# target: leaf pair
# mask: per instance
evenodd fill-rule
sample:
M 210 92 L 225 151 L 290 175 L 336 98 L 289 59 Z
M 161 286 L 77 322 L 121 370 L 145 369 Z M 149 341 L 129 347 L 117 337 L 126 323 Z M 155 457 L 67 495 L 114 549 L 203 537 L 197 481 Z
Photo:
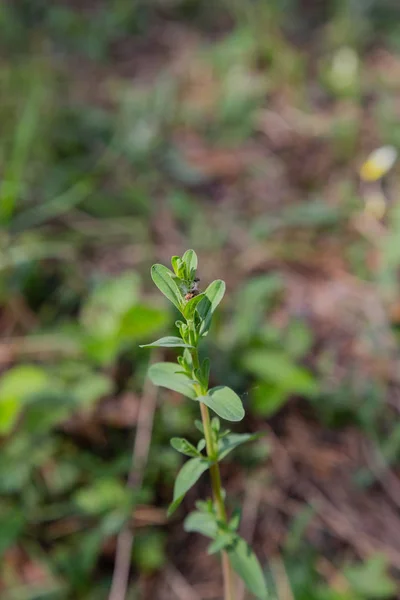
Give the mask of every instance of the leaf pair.
M 168 514 L 171 515 L 178 507 L 187 491 L 193 486 L 212 463 L 212 462 L 201 455 L 201 451 L 205 446 L 204 438 L 200 441 L 197 449 L 184 438 L 171 438 L 171 445 L 178 451 L 193 458 L 186 462 L 180 471 L 175 482 L 173 501 L 169 507 Z M 240 445 L 258 438 L 261 434 L 229 434 L 218 441 L 218 461 L 225 457 L 233 450 Z
M 185 375 L 175 363 L 156 363 L 150 367 L 148 374 L 153 384 L 164 387 L 182 394 L 194 400 L 204 403 L 223 419 L 230 421 L 239 421 L 243 419 L 245 413 L 239 396 L 231 389 L 225 386 L 221 386 L 215 387 L 209 390 L 206 395 L 198 396 L 194 386 L 195 382 Z
M 174 272 L 178 278 L 186 280 L 191 280 L 194 278 L 197 268 L 198 261 L 196 253 L 192 250 L 187 250 L 181 258 L 178 256 L 172 256 L 171 262 Z

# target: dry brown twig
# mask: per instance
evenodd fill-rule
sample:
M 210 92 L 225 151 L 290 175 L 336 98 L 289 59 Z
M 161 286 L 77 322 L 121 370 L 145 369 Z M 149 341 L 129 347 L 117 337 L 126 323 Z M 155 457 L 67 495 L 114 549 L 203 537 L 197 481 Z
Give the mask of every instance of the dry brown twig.
M 190 584 L 186 580 L 183 576 L 173 565 L 169 564 L 166 569 L 167 582 L 176 599 L 179 600 L 202 600 L 198 594 Z
M 146 464 L 151 440 L 154 416 L 157 402 L 157 389 L 151 384 L 149 380 L 146 380 L 143 390 L 139 411 L 135 438 L 133 446 L 131 468 L 128 476 L 127 487 L 133 489 L 137 489 L 141 487 L 143 482 L 144 471 Z M 128 523 L 118 534 L 114 569 L 111 587 L 109 596 L 109 600 L 125 600 L 128 587 L 131 557 L 134 540 L 134 530 Z M 150 362 L 156 362 L 156 352 Z

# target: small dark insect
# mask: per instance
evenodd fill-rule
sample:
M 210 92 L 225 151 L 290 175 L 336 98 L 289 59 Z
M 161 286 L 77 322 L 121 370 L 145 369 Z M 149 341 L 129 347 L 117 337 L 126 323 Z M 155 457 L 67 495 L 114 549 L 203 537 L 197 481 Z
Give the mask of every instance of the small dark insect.
M 190 300 L 199 294 L 198 285 L 198 284 L 200 280 L 199 278 L 195 278 L 191 287 L 187 294 L 186 292 L 185 299 L 186 301 Z

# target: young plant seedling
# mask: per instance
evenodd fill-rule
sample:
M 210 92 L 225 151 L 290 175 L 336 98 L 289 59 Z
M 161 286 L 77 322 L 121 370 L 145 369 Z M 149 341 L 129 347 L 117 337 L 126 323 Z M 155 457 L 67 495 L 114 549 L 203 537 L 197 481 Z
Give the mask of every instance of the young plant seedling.
M 242 578 L 248 588 L 257 598 L 266 599 L 268 595 L 262 570 L 254 553 L 245 541 L 237 534 L 240 516 L 235 513 L 229 517 L 225 505 L 225 494 L 222 487 L 219 464 L 234 448 L 257 437 L 256 435 L 232 433 L 222 427 L 219 417 L 224 420 L 234 422 L 242 420 L 245 415 L 241 400 L 233 390 L 225 386 L 209 387 L 210 360 L 206 358 L 200 362 L 198 348 L 201 339 L 208 334 L 213 315 L 224 295 L 225 283 L 221 280 L 213 281 L 204 292 L 198 292 L 197 257 L 193 250 L 187 250 L 182 257 L 174 256 L 171 260 L 173 271 L 160 264 L 153 265 L 151 275 L 155 284 L 180 312 L 183 317 L 175 323 L 180 335 L 165 337 L 142 347 L 174 347 L 183 349 L 182 355 L 178 357 L 177 363 L 167 362 L 152 364 L 148 374 L 153 384 L 178 392 L 199 404 L 202 420 L 194 422 L 202 437 L 196 447 L 184 438 L 172 438 L 171 445 L 178 451 L 190 458 L 181 469 L 175 481 L 173 500 L 169 508 L 169 514 L 173 513 L 181 503 L 186 493 L 198 480 L 205 471 L 209 470 L 212 489 L 212 499 L 197 502 L 195 511 L 186 518 L 184 525 L 186 531 L 200 533 L 212 539 L 208 549 L 209 554 L 217 553 L 221 554 L 224 582 L 224 600 L 235 600 L 235 590 L 231 568 Z M 209 409 L 219 416 L 211 418 Z

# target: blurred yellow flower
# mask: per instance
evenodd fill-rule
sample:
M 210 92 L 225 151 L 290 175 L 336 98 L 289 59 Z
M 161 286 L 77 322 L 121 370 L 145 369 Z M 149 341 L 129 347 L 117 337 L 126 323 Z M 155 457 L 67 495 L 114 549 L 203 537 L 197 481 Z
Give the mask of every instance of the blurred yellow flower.
M 363 181 L 370 182 L 377 181 L 386 175 L 396 162 L 397 158 L 397 150 L 392 146 L 383 146 L 373 151 L 362 165 L 360 171 L 360 176 Z

